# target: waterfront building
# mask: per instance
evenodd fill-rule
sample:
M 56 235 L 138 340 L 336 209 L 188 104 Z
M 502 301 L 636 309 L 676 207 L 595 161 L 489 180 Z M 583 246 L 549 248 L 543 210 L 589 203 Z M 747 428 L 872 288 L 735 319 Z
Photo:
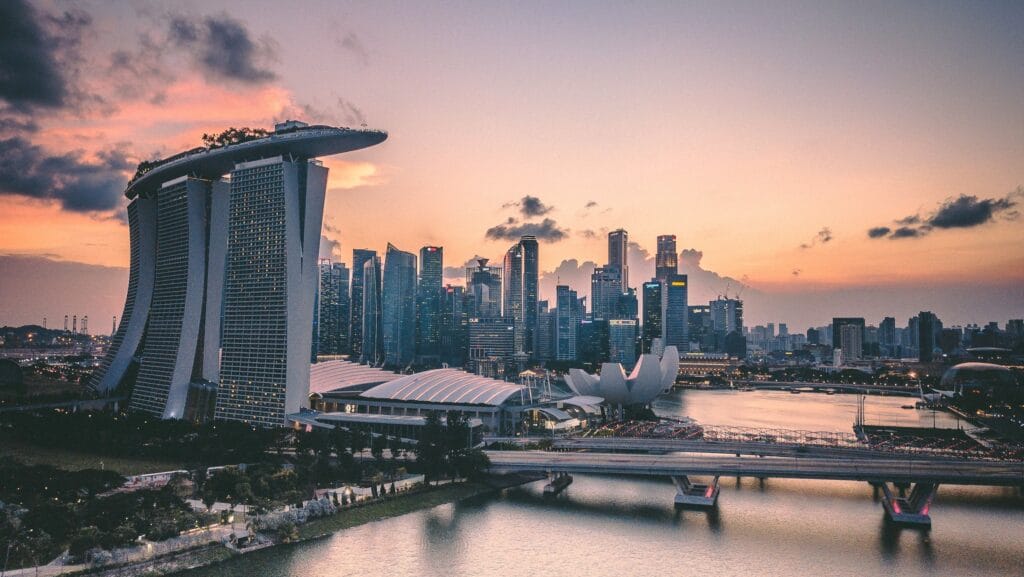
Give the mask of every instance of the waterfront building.
M 713 329 L 716 333 L 727 334 L 735 331 L 742 333 L 744 329 L 743 320 L 743 302 L 737 298 L 720 297 L 709 303 L 711 310 Z
M 425 246 L 420 251 L 416 311 L 416 356 L 419 362 L 437 362 L 440 357 L 440 330 L 442 307 L 443 247 Z
M 363 308 L 364 296 L 363 290 L 364 284 L 363 274 L 365 263 L 377 256 L 375 251 L 366 249 L 353 249 L 353 264 L 350 291 L 350 304 L 349 335 L 351 356 L 354 360 L 362 358 L 364 310 Z
M 90 385 L 101 394 L 123 387 L 134 387 L 130 408 L 166 418 L 209 418 L 209 410 L 188 410 L 189 405 L 203 404 L 215 392 L 215 416 L 265 426 L 283 426 L 286 413 L 305 405 L 315 297 L 318 281 L 318 253 L 327 171 L 315 158 L 381 143 L 387 135 L 377 131 L 311 126 L 291 121 L 276 125 L 274 133 L 249 135 L 234 144 L 194 149 L 142 167 L 126 188 L 132 257 L 127 298 L 120 325 Z M 221 179 L 230 172 L 230 183 Z
M 688 308 L 688 330 L 690 342 L 699 344 L 702 351 L 720 350 L 720 346 L 716 345 L 715 333 L 713 329 L 713 321 L 710 304 L 705 305 L 690 305 Z
M 657 237 L 657 247 L 655 267 L 655 278 L 660 281 L 664 282 L 670 274 L 678 274 L 678 254 L 675 235 L 661 235 Z
M 407 366 L 413 362 L 415 355 L 416 333 L 416 255 L 398 249 L 389 243 L 387 247 L 382 290 L 382 335 L 385 366 L 401 368 Z
M 842 352 L 842 358 L 844 362 L 860 360 L 863 355 L 863 346 L 864 338 L 862 333 L 863 328 L 855 323 L 847 323 L 840 325 L 840 344 L 839 348 Z
M 622 289 L 629 287 L 628 270 L 628 232 L 622 229 L 619 229 L 608 233 L 608 263 L 606 268 L 617 270 L 620 274 L 621 284 Z
M 667 348 L 673 346 L 680 350 L 689 351 L 688 324 L 688 282 L 687 275 L 675 274 L 668 276 L 663 290 L 662 309 L 663 324 L 662 329 L 662 344 Z

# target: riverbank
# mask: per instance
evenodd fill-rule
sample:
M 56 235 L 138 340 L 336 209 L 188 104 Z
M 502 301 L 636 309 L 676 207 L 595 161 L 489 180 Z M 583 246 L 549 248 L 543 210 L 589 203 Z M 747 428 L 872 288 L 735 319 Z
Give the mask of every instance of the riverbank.
M 47 465 L 61 469 L 75 471 L 89 469 L 101 469 L 114 471 L 126 476 L 184 469 L 183 463 L 167 460 L 155 460 L 123 457 L 86 453 L 78 451 L 36 446 L 21 442 L 5 439 L 0 446 L 0 458 L 15 460 L 30 465 Z
M 336 514 L 312 520 L 297 527 L 297 537 L 285 542 L 278 542 L 265 546 L 240 551 L 220 543 L 214 543 L 127 565 L 93 568 L 66 574 L 76 576 L 107 577 L 135 577 L 178 574 L 193 569 L 217 564 L 264 549 L 289 545 L 324 538 L 349 528 L 491 493 L 507 488 L 539 480 L 537 476 L 519 475 L 492 475 L 479 482 L 451 483 L 419 489 L 343 510 Z

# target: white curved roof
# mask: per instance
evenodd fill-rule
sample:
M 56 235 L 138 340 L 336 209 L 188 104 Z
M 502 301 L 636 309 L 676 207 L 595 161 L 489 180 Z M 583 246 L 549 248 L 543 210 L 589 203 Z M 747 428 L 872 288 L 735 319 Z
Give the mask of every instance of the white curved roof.
M 436 369 L 402 377 L 372 388 L 362 393 L 361 397 L 431 403 L 470 404 L 499 406 L 513 396 L 519 395 L 527 387 L 476 375 L 455 369 Z
M 322 394 L 328 392 L 364 387 L 392 381 L 403 376 L 392 372 L 344 360 L 333 360 L 312 364 L 310 368 L 310 383 L 309 394 Z
M 570 369 L 564 380 L 576 395 L 599 397 L 613 404 L 637 404 L 648 403 L 658 395 L 670 389 L 679 371 L 679 355 L 676 346 L 668 346 L 660 359 L 654 354 L 643 354 L 631 374 L 627 376 L 621 364 L 615 363 L 603 363 L 600 375 L 591 375 L 579 369 Z

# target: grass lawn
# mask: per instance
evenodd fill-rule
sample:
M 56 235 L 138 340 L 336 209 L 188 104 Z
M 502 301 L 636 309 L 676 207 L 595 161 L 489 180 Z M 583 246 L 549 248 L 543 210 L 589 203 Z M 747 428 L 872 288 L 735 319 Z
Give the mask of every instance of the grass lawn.
M 494 490 L 485 485 L 470 482 L 449 485 L 410 494 L 402 494 L 376 503 L 342 511 L 332 516 L 313 520 L 298 527 L 299 539 L 304 540 L 324 536 L 348 528 L 378 520 L 397 516 L 474 496 Z
M 142 474 L 182 469 L 184 464 L 178 462 L 115 457 L 57 449 L 40 447 L 19 443 L 5 441 L 0 444 L 0 457 L 15 459 L 27 464 L 49 465 L 63 470 L 101 469 L 101 461 L 104 469 L 116 471 L 124 475 Z

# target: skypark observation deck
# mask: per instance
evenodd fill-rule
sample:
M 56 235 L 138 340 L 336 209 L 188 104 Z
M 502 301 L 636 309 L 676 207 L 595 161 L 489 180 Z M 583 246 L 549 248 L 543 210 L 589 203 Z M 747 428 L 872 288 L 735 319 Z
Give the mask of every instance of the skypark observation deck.
M 266 137 L 216 148 L 199 147 L 164 159 L 149 171 L 129 182 L 124 195 L 130 199 L 157 191 L 163 183 L 185 176 L 190 176 L 215 180 L 232 171 L 236 164 L 277 156 L 309 159 L 357 150 L 379 144 L 388 138 L 386 131 L 315 125 L 284 128 L 280 128 Z

